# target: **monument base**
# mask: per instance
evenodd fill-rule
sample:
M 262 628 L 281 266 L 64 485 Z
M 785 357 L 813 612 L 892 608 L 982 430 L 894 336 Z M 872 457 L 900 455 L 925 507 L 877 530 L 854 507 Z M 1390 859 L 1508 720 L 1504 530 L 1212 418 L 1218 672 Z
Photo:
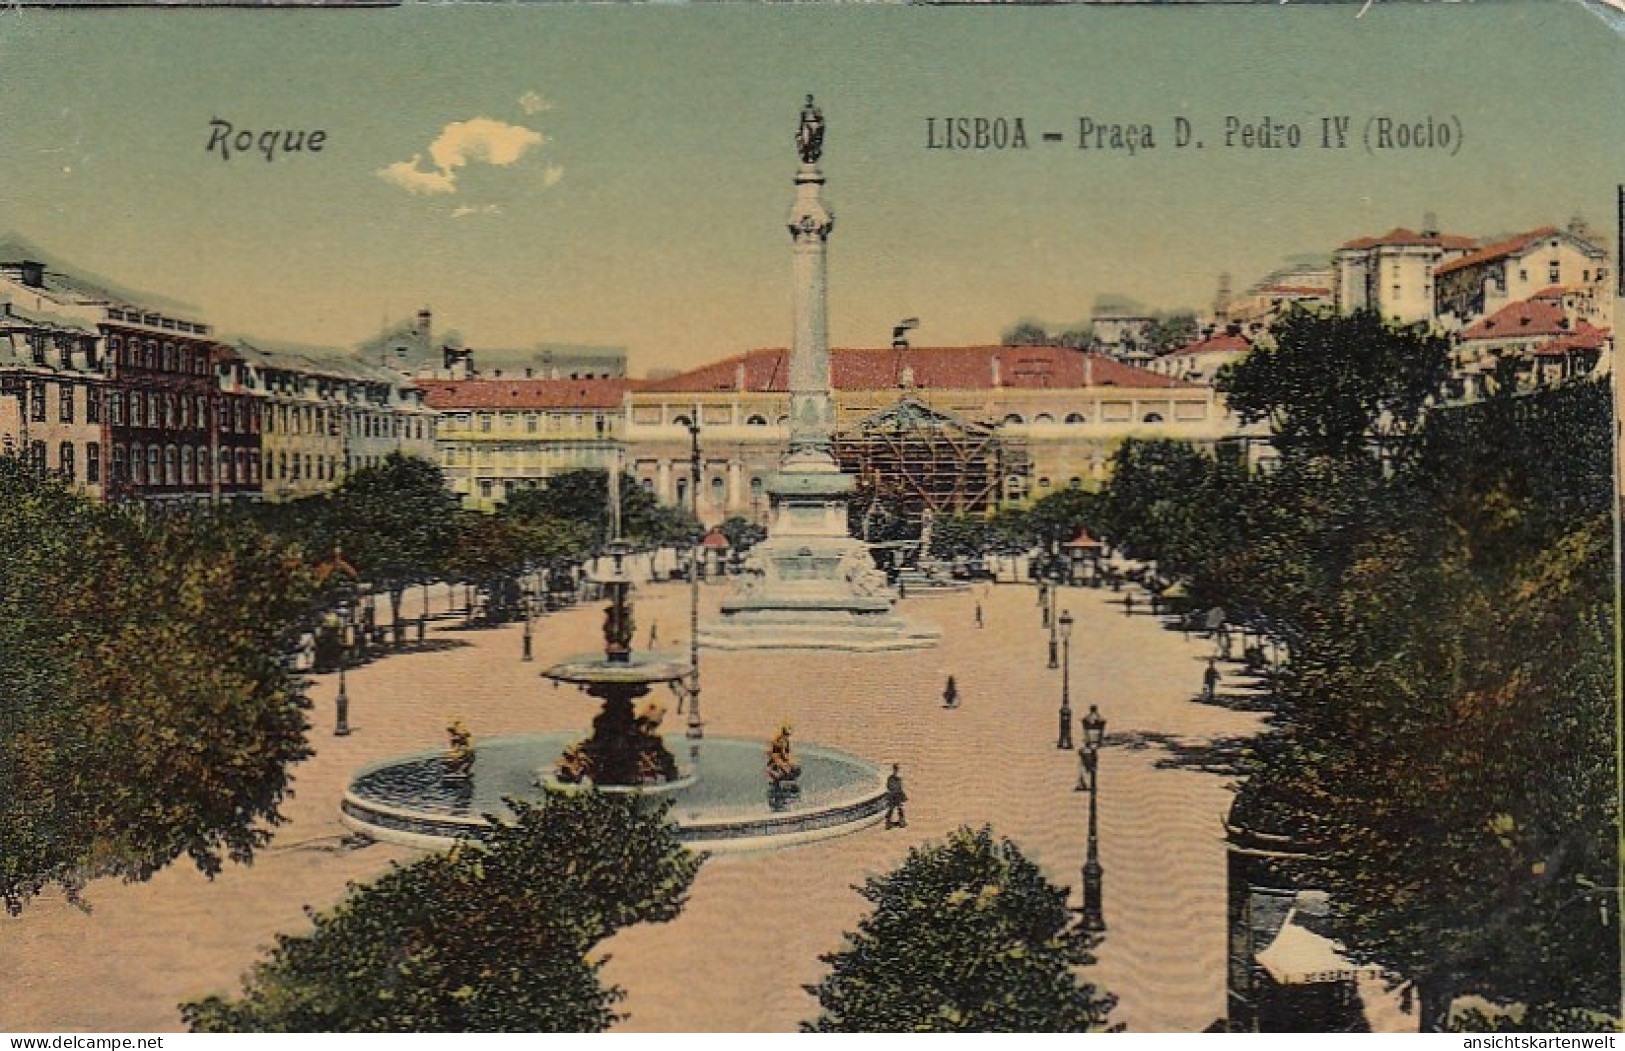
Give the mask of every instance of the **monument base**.
M 783 536 L 766 540 L 751 552 L 742 593 L 721 602 L 720 619 L 700 629 L 700 645 L 717 650 L 777 649 L 818 649 L 873 652 L 927 648 L 939 644 L 941 633 L 936 627 L 910 621 L 892 612 L 893 600 L 883 574 L 876 570 L 863 542 L 845 537 L 813 536 Z

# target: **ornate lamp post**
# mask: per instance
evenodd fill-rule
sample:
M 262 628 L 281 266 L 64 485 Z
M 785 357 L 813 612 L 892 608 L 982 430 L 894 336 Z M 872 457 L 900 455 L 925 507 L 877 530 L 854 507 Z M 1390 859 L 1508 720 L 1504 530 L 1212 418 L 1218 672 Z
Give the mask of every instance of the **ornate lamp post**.
M 352 609 L 347 601 L 342 601 L 337 608 L 336 615 L 339 644 L 338 689 L 336 699 L 336 723 L 334 736 L 348 736 L 351 732 L 348 720 L 349 699 L 347 692 L 346 674 L 349 656 L 352 616 Z
M 1048 660 L 1047 668 L 1053 670 L 1059 667 L 1058 657 L 1057 618 L 1055 614 L 1056 592 L 1056 584 L 1051 582 L 1048 589 L 1049 599 L 1047 622 L 1049 627 Z
M 1083 893 L 1081 920 L 1084 930 L 1100 933 L 1106 929 L 1102 909 L 1103 887 L 1103 872 L 1098 853 L 1097 812 L 1099 754 L 1104 739 L 1105 721 L 1095 705 L 1091 705 L 1081 723 L 1084 741 L 1080 754 L 1080 775 L 1078 790 L 1089 791 L 1089 819 L 1086 861 L 1082 869 Z
M 1060 637 L 1065 651 L 1062 667 L 1063 675 L 1059 713 L 1059 732 L 1057 749 L 1070 750 L 1074 747 L 1072 735 L 1072 711 L 1069 698 L 1070 642 L 1074 621 L 1069 611 L 1063 611 L 1059 618 Z
M 704 550 L 698 537 L 692 547 L 689 569 L 690 603 L 690 671 L 687 692 L 688 709 L 686 735 L 696 741 L 704 737 L 703 723 L 700 716 L 699 631 L 699 562 Z M 695 416 L 688 429 L 691 441 L 690 484 L 691 509 L 695 519 L 699 521 L 699 495 L 702 479 L 702 467 L 700 445 L 699 409 L 696 405 Z

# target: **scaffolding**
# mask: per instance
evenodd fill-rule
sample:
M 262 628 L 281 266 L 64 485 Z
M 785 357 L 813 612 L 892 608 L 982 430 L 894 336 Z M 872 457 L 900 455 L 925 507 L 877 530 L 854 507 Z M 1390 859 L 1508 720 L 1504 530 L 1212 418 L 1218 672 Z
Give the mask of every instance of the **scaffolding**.
M 999 508 L 1007 477 L 1019 477 L 1024 492 L 1031 463 L 1025 442 L 1001 434 L 993 424 L 969 421 L 933 409 L 911 396 L 863 419 L 854 428 L 835 436 L 835 451 L 843 470 L 857 477 L 860 492 L 870 501 L 887 503 L 917 529 L 926 510 L 937 516 L 990 515 Z

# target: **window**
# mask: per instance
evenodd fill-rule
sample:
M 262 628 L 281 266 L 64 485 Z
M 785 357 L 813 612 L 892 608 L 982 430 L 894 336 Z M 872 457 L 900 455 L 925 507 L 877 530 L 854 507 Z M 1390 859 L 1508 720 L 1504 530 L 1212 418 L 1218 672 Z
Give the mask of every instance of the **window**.
M 196 467 L 196 479 L 201 484 L 211 484 L 211 460 L 207 446 L 200 446 L 195 449 Z
M 1068 414 L 1065 418 L 1065 423 L 1070 424 L 1083 424 L 1087 422 L 1086 417 L 1080 413 L 1074 412 Z
M 490 499 L 493 492 L 493 481 L 490 479 L 481 479 L 479 482 L 479 491 L 481 499 Z
M 155 428 L 161 426 L 160 395 L 155 392 L 149 392 L 147 396 L 147 425 Z
M 42 440 L 35 440 L 30 443 L 31 466 L 34 471 L 40 474 L 44 474 L 47 468 L 47 449 L 46 442 Z
M 192 447 L 188 446 L 182 446 L 180 452 L 180 482 L 184 485 L 192 485 L 194 481 L 194 459 Z
M 249 460 L 248 451 L 244 449 L 235 450 L 236 478 L 237 484 L 245 486 L 248 482 L 248 466 Z
M 1548 283 L 1554 285 L 1561 283 L 1561 268 L 1559 260 L 1554 259 L 1550 261 L 1548 269 Z
M 481 432 L 491 432 L 493 425 L 493 416 L 489 413 L 481 413 L 479 416 L 479 428 Z
M 291 481 L 299 481 L 301 477 L 302 458 L 300 454 L 295 453 L 292 458 L 292 468 Z
M 676 482 L 676 500 L 679 505 L 687 507 L 688 501 L 689 483 L 687 478 L 679 478 Z
M 724 503 L 725 491 L 725 486 L 724 479 L 719 476 L 715 476 L 711 479 L 710 486 L 710 500 L 713 505 L 720 506 Z
M 165 446 L 164 455 L 164 484 L 171 486 L 179 483 L 178 449 L 173 445 Z
M 132 444 L 130 448 L 129 475 L 132 482 L 138 485 L 144 484 L 145 475 L 143 446 L 138 442 Z
M 161 451 L 159 445 L 153 444 L 146 447 L 146 457 L 145 478 L 148 484 L 154 486 L 162 484 L 162 477 L 160 461 Z
M 60 444 L 59 451 L 59 467 L 61 475 L 65 480 L 72 482 L 75 478 L 75 451 L 72 443 L 65 441 Z
M 767 420 L 761 414 L 752 414 L 746 421 L 747 426 L 767 426 Z
M 1163 416 L 1155 412 L 1151 412 L 1144 415 L 1142 422 L 1147 423 L 1164 423 Z
M 56 343 L 60 368 L 67 369 L 72 369 L 72 353 L 74 341 L 70 336 L 57 336 Z
M 1074 476 L 1068 479 L 1068 487 L 1073 490 L 1081 489 L 1081 477 Z
M 1025 423 L 1024 418 L 1016 413 L 1007 414 L 1003 421 L 1004 425 L 1008 426 L 1013 425 L 1019 426 Z
M 1048 413 L 1039 413 L 1034 419 L 1034 424 L 1054 424 L 1054 416 Z
M 35 422 L 44 422 L 46 418 L 46 409 L 47 387 L 46 383 L 42 381 L 36 381 L 32 383 L 30 397 L 30 419 Z
M 86 388 L 86 413 L 85 418 L 87 423 L 98 424 L 102 422 L 102 408 L 103 392 L 95 388 Z
M 125 481 L 126 455 L 125 447 L 121 444 L 115 444 L 112 448 L 112 455 L 110 481 L 116 485 Z M 94 442 L 90 449 L 95 449 Z
M 145 427 L 145 396 L 139 392 L 131 392 L 129 398 L 129 422 L 131 427 Z
M 538 429 L 538 417 L 533 413 L 526 415 L 525 419 L 526 429 L 527 433 L 536 433 Z M 421 438 L 421 423 L 419 423 L 419 432 L 416 437 Z
M 672 423 L 677 426 L 687 428 L 692 425 L 692 421 L 687 415 L 679 415 L 673 418 Z
M 123 392 L 119 391 L 112 391 L 109 395 L 109 413 L 111 425 L 121 426 L 125 423 L 124 412 L 125 402 Z
M 162 366 L 165 371 L 174 372 L 177 366 L 177 359 L 175 346 L 171 343 L 167 342 L 163 344 L 162 355 Z
M 1042 490 L 1048 490 L 1051 486 L 1051 480 L 1047 477 L 1040 477 L 1037 483 L 1037 487 Z
M 142 352 L 142 366 L 149 370 L 155 368 L 157 355 L 157 346 L 155 342 L 149 341 L 143 345 Z
M 285 481 L 288 476 L 288 464 L 286 451 L 279 451 L 277 458 L 278 465 L 276 477 Z
M 28 336 L 28 342 L 30 347 L 33 364 L 43 367 L 46 363 L 46 343 L 44 335 L 35 333 Z
M 60 388 L 59 407 L 59 421 L 65 423 L 72 423 L 74 419 L 74 408 L 73 385 L 69 383 L 63 383 Z
M 1526 269 L 1519 269 L 1518 281 L 1523 282 L 1528 282 L 1528 273 Z
M 233 483 L 234 477 L 232 450 L 223 448 L 219 452 L 219 476 L 222 484 L 229 485 Z

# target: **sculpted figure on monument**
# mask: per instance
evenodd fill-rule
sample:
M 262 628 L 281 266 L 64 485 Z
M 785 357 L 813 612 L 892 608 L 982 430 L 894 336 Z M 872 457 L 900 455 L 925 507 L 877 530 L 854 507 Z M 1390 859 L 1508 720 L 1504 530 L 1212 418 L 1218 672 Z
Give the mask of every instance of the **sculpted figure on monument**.
M 824 134 L 824 120 L 820 110 L 814 103 L 813 96 L 809 93 L 801 113 L 800 124 L 796 136 L 798 150 L 804 163 L 815 164 L 820 159 Z

